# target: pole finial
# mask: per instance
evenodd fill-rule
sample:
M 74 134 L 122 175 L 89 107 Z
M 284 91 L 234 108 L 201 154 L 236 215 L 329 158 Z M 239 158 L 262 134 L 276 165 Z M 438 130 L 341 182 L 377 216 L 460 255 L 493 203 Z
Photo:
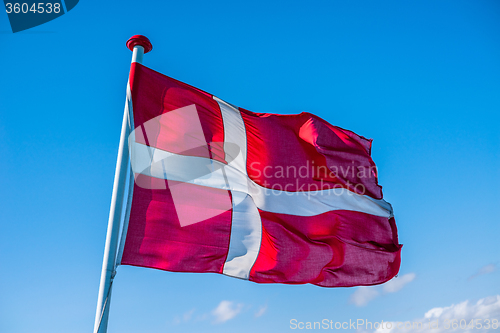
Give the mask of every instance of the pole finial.
M 148 38 L 142 35 L 133 35 L 126 43 L 126 45 L 132 52 L 134 47 L 138 45 L 143 47 L 144 49 L 144 53 L 149 53 L 152 49 L 152 45 Z

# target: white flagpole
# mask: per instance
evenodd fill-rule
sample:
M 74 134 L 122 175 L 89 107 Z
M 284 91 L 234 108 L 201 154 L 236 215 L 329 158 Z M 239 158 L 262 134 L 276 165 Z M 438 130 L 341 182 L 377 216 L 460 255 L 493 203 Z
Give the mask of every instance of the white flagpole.
M 127 169 L 129 165 L 129 151 L 127 145 L 129 130 L 129 117 L 133 117 L 129 111 L 127 99 L 125 107 L 123 119 L 113 188 L 107 232 L 101 277 L 94 328 L 94 333 L 106 333 L 108 320 L 112 285 L 113 279 L 116 273 L 116 256 L 118 244 L 118 240 L 122 211 L 126 181 Z M 152 45 L 146 37 L 140 35 L 136 35 L 127 40 L 127 46 L 133 53 L 132 58 L 132 62 L 142 63 L 143 54 L 151 51 Z

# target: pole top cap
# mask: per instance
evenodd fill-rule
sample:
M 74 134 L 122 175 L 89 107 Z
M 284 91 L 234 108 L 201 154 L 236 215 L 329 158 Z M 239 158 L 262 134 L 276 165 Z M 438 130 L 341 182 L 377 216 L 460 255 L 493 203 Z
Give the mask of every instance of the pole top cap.
M 132 52 L 134 47 L 138 45 L 143 47 L 144 49 L 144 53 L 149 53 L 152 49 L 152 45 L 148 38 L 142 35 L 133 35 L 126 43 L 126 45 Z

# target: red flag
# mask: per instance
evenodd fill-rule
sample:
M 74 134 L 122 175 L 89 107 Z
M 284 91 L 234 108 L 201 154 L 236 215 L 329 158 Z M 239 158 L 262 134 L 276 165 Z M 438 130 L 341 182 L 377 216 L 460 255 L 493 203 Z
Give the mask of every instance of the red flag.
M 400 265 L 400 249 L 392 208 L 382 197 L 381 187 L 377 183 L 376 167 L 370 156 L 371 141 L 354 133 L 332 125 L 312 114 L 284 115 L 254 113 L 227 103 L 210 94 L 156 72 L 140 64 L 133 63 L 130 76 L 129 106 L 131 129 L 129 144 L 134 179 L 119 257 L 119 264 L 148 267 L 170 271 L 219 273 L 260 283 L 314 284 L 329 287 L 380 284 L 397 275 Z

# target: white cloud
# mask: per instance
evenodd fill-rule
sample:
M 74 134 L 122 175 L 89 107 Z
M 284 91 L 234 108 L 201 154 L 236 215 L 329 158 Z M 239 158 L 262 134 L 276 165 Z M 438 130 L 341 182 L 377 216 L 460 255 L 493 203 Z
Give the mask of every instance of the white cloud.
M 204 313 L 202 314 L 197 316 L 195 320 L 196 321 L 198 322 L 201 321 L 207 320 L 209 317 L 210 316 L 206 313 Z
M 489 274 L 495 272 L 497 268 L 497 265 L 495 264 L 490 264 L 480 268 L 476 273 L 469 277 L 469 280 L 473 280 L 472 279 L 482 275 Z
M 376 333 L 428 333 L 426 332 L 439 333 L 457 332 L 464 333 L 489 333 L 498 331 L 500 316 L 500 295 L 497 295 L 481 299 L 475 303 L 468 300 L 457 304 L 453 304 L 447 307 L 438 307 L 431 309 L 425 313 L 423 318 L 413 320 L 404 322 L 384 322 L 384 327 L 370 331 Z M 432 323 L 432 329 L 429 328 L 429 323 Z M 456 329 L 451 325 L 456 323 Z M 496 319 L 496 325 L 493 323 Z
M 263 306 L 260 306 L 259 310 L 255 313 L 255 317 L 257 318 L 262 316 L 267 310 L 267 304 Z
M 175 316 L 173 322 L 176 325 L 180 324 L 183 322 L 187 322 L 191 320 L 192 316 L 195 311 L 194 307 L 193 309 L 190 310 L 186 312 L 181 316 Z
M 367 305 L 369 301 L 370 301 L 379 295 L 379 293 L 375 288 L 377 287 L 371 287 L 361 286 L 363 287 L 358 287 L 356 291 L 350 296 L 350 302 L 356 305 L 357 306 L 363 306 Z
M 227 321 L 233 318 L 240 313 L 243 307 L 243 304 L 236 304 L 233 302 L 225 300 L 224 300 L 219 303 L 219 304 L 212 312 L 212 313 L 215 317 L 215 323 L 222 323 Z
M 396 292 L 400 290 L 407 284 L 415 279 L 416 275 L 415 273 L 409 273 L 400 277 L 394 278 L 384 284 L 383 287 L 384 292 L 389 293 L 391 293 Z
M 195 310 L 196 309 L 191 309 L 193 310 L 188 311 L 183 314 L 183 318 L 184 322 L 186 322 L 190 320 Z
M 402 289 L 405 285 L 409 283 L 415 279 L 416 275 L 415 273 L 409 273 L 399 277 L 395 277 L 381 286 L 366 286 L 358 287 L 354 293 L 350 297 L 350 302 L 358 306 L 363 306 L 367 305 L 370 301 L 382 294 L 391 293 L 397 292 Z M 383 289 L 381 294 L 380 289 Z

